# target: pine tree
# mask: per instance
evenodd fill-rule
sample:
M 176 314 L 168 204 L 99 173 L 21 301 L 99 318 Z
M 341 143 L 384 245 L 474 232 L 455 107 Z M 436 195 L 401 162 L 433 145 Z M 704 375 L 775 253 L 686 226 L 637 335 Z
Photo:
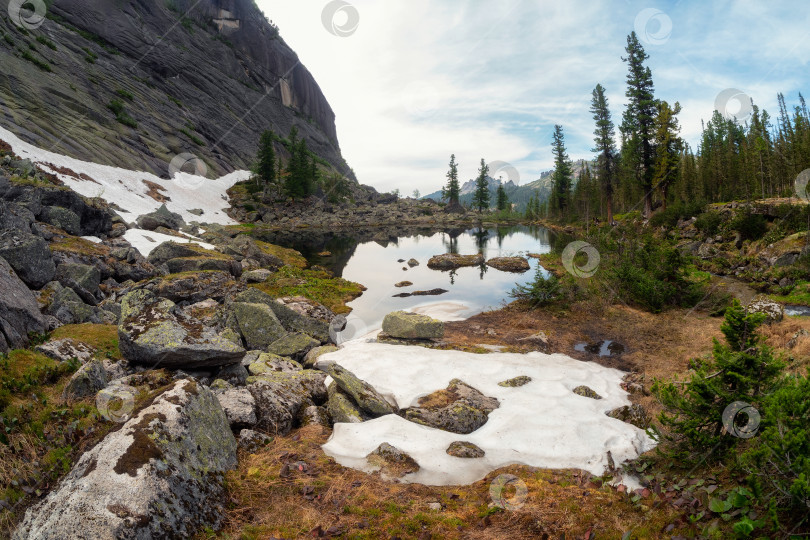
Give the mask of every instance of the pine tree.
M 266 185 L 274 183 L 276 179 L 276 162 L 274 148 L 274 135 L 272 131 L 267 130 L 261 135 L 257 157 L 256 173 L 258 180 Z
M 665 100 L 659 103 L 658 115 L 656 119 L 655 142 L 656 153 L 655 158 L 653 182 L 661 190 L 662 204 L 663 210 L 666 210 L 669 188 L 676 178 L 676 174 L 680 161 L 680 156 L 683 146 L 683 140 L 679 137 L 680 127 L 676 117 L 681 111 L 680 103 L 676 102 L 673 109 Z
M 489 168 L 484 159 L 482 157 L 479 171 L 479 175 L 476 180 L 476 185 L 473 197 L 473 207 L 477 208 L 479 212 L 489 208 L 490 202 L 490 196 L 488 180 Z
M 502 183 L 499 183 L 496 194 L 497 194 L 497 199 L 496 206 L 499 211 L 506 211 L 509 207 L 509 200 L 504 187 Z
M 616 168 L 617 151 L 614 140 L 615 134 L 615 127 L 609 109 L 604 87 L 598 83 L 592 94 L 591 112 L 596 123 L 594 134 L 595 148 L 592 150 L 598 154 L 597 162 L 598 168 L 597 172 L 606 202 L 608 223 L 613 224 L 613 196 Z
M 562 126 L 556 124 L 553 138 L 552 149 L 555 165 L 555 170 L 552 176 L 552 204 L 559 213 L 560 217 L 564 217 L 571 200 L 571 188 L 573 176 L 572 165 L 566 151 Z
M 626 51 L 628 56 L 622 59 L 628 64 L 627 87 L 626 95 L 629 100 L 624 116 L 621 129 L 625 138 L 623 153 L 631 169 L 635 171 L 636 180 L 644 191 L 644 217 L 649 218 L 652 211 L 652 199 L 655 151 L 653 145 L 654 128 L 657 105 L 654 95 L 654 86 L 650 69 L 643 64 L 649 58 L 634 31 L 628 36 Z
M 455 155 L 452 153 L 447 176 L 448 182 L 442 190 L 442 199 L 447 200 L 449 205 L 458 204 L 460 195 L 460 188 L 458 178 L 458 165 L 455 160 Z

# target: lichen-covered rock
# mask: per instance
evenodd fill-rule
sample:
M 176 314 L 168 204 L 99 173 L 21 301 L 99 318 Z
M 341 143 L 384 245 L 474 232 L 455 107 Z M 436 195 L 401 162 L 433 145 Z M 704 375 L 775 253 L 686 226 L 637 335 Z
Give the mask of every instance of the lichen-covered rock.
M 71 338 L 66 338 L 62 339 L 49 341 L 36 347 L 36 351 L 47 356 L 52 359 L 61 362 L 65 362 L 74 358 L 78 360 L 83 364 L 90 360 L 95 352 L 95 349 L 84 343 L 76 341 Z
M 40 220 L 63 230 L 71 235 L 78 236 L 82 235 L 81 221 L 80 217 L 74 212 L 68 209 L 58 206 L 49 206 L 43 208 L 39 218 Z
M 106 387 L 108 380 L 108 375 L 101 360 L 95 359 L 83 365 L 73 374 L 63 390 L 62 399 L 66 401 L 70 401 L 94 395 L 99 391 Z
M 272 442 L 273 438 L 269 436 L 250 429 L 242 429 L 239 434 L 238 445 L 239 448 L 249 453 L 254 452 L 259 449 L 266 446 Z
M 359 406 L 361 410 L 373 417 L 396 413 L 396 407 L 392 406 L 386 399 L 369 384 L 338 364 L 329 364 L 323 368 L 334 380 L 340 389 L 350 396 L 355 403 Z
M 240 332 L 245 341 L 248 349 L 264 350 L 271 344 L 285 335 L 286 331 L 272 310 L 266 304 L 235 302 L 232 306 L 232 310 L 238 324 Z
M 324 383 L 327 374 L 313 370 L 306 370 L 294 372 L 274 372 L 248 378 L 248 389 L 255 399 L 257 418 L 257 428 L 267 432 L 282 435 L 287 433 L 294 427 L 295 421 L 301 409 L 314 404 L 325 403 L 327 396 L 326 387 Z
M 257 360 L 248 366 L 248 370 L 251 375 L 260 375 L 265 373 L 280 372 L 286 372 L 303 371 L 302 365 L 295 361 L 272 353 L 262 353 Z
M 312 349 L 320 345 L 320 342 L 303 333 L 289 333 L 270 344 L 267 348 L 267 352 L 281 356 L 291 357 L 295 359 L 303 359 L 306 354 Z
M 407 263 L 409 267 L 413 268 L 414 267 L 419 266 L 420 263 L 415 259 L 413 258 L 411 258 Z
M 461 441 L 455 441 L 449 445 L 446 451 L 447 454 L 455 457 L 468 459 L 481 458 L 485 456 L 485 451 L 473 443 Z
M 589 398 L 597 400 L 601 400 L 603 398 L 599 394 L 587 386 L 582 385 L 573 389 L 573 392 L 578 395 Z
M 502 387 L 520 387 L 525 385 L 532 381 L 531 377 L 525 376 L 519 376 L 514 378 L 499 382 L 498 385 Z
M 499 402 L 496 398 L 488 397 L 462 381 L 454 378 L 446 388 L 419 399 L 419 406 L 405 410 L 405 418 L 416 423 L 460 434 L 470 434 L 482 426 L 488 421 L 488 414 L 499 407 Z
M 199 529 L 206 526 L 216 528 L 222 521 L 225 494 L 222 481 L 225 472 L 237 466 L 236 443 L 222 409 L 211 391 L 189 380 L 181 380 L 81 457 L 71 471 L 45 499 L 28 510 L 13 537 L 17 540 L 36 538 L 44 540 L 60 540 L 66 538 L 104 539 L 125 538 L 137 539 L 193 537 Z
M 165 264 L 171 274 L 190 272 L 216 271 L 229 273 L 235 277 L 240 277 L 242 272 L 241 265 L 236 261 L 232 259 L 212 258 L 201 256 L 187 257 L 170 259 Z
M 322 320 L 304 315 L 278 301 L 269 295 L 255 288 L 250 287 L 235 297 L 234 301 L 246 303 L 263 304 L 270 308 L 286 331 L 304 333 L 316 339 L 321 343 L 326 343 L 329 339 L 329 329 L 327 323 Z M 289 305 L 294 307 L 295 302 Z
M 420 467 L 416 461 L 409 455 L 403 451 L 387 443 L 382 443 L 366 457 L 369 464 L 379 468 L 381 473 L 386 477 L 401 478 L 407 474 L 419 471 Z
M 222 391 L 216 391 L 215 394 L 232 428 L 251 427 L 257 423 L 256 408 L 256 403 L 254 397 L 247 388 L 229 388 Z
M 60 284 L 68 288 L 73 289 L 83 302 L 92 305 L 96 305 L 99 292 L 99 287 L 101 280 L 101 275 L 98 269 L 94 266 L 82 264 L 70 263 L 63 263 L 58 266 L 56 273 L 56 277 Z
M 294 297 L 281 297 L 277 299 L 277 302 L 302 316 L 328 324 L 336 316 L 333 312 L 321 304 L 313 300 L 299 296 Z
M 326 345 L 312 348 L 305 356 L 302 363 L 304 367 L 310 368 L 314 367 L 318 360 L 321 356 L 329 353 L 338 351 L 340 349 L 333 345 Z
M 433 270 L 449 270 L 471 266 L 478 266 L 484 263 L 484 258 L 483 254 L 465 255 L 448 253 L 431 257 L 426 265 Z
M 327 410 L 334 424 L 335 423 L 361 423 L 370 418 L 364 414 L 350 396 L 341 390 L 334 381 L 328 386 L 328 395 Z
M 488 260 L 486 265 L 505 272 L 522 273 L 528 271 L 530 267 L 528 260 L 522 257 L 497 257 Z
M 242 277 L 246 283 L 262 283 L 266 281 L 269 277 L 273 275 L 273 272 L 267 269 L 256 269 L 243 273 Z
M 223 367 L 217 374 L 216 378 L 221 379 L 235 386 L 244 385 L 249 374 L 247 369 L 240 364 L 234 364 Z
M 14 270 L 19 278 L 32 289 L 40 289 L 54 278 L 57 270 L 50 250 L 45 240 L 26 231 L 18 230 L 0 230 L 0 257 L 4 258 Z
M 153 212 L 137 217 L 137 223 L 140 228 L 152 231 L 160 227 L 164 227 L 171 230 L 178 230 L 185 225 L 185 222 L 180 214 L 172 212 L 164 204 Z
M 319 425 L 325 427 L 330 427 L 330 416 L 326 408 L 321 406 L 310 405 L 299 412 L 298 423 L 301 427 L 309 425 Z
M 121 319 L 118 327 L 119 347 L 123 356 L 132 363 L 171 368 L 181 368 L 196 369 L 234 364 L 239 362 L 245 354 L 245 350 L 231 342 L 220 337 L 210 328 L 205 327 L 200 321 L 175 309 L 174 302 L 156 297 L 150 291 L 138 290 L 126 295 L 122 301 Z
M 155 278 L 143 284 L 139 284 L 138 288 L 149 290 L 156 295 L 178 303 L 182 302 L 195 303 L 210 299 L 220 302 L 236 293 L 240 290 L 240 285 L 229 272 L 213 271 L 199 271 L 201 272 L 186 273 Z
M 766 317 L 765 323 L 770 324 L 776 322 L 780 322 L 784 317 L 784 307 L 779 303 L 765 297 L 759 296 L 750 302 L 745 309 L 747 313 L 763 313 Z
M 607 416 L 629 423 L 641 429 L 647 429 L 651 423 L 651 418 L 643 407 L 638 404 L 631 404 L 633 405 L 619 407 L 610 411 L 606 412 Z
M 425 315 L 402 311 L 398 311 L 387 314 L 384 319 L 382 327 L 382 331 L 389 336 L 394 338 L 411 339 L 437 339 L 443 337 L 444 333 L 444 323 Z
M 28 344 L 28 333 L 43 333 L 46 329 L 46 323 L 40 311 L 35 297 L 6 261 L 0 256 L 0 353 L 6 352 L 10 349 L 23 348 Z
M 239 261 L 247 259 L 254 260 L 263 267 L 275 270 L 284 265 L 283 261 L 279 258 L 263 251 L 252 238 L 244 235 L 240 235 L 226 241 L 218 247 L 222 252 L 233 257 Z

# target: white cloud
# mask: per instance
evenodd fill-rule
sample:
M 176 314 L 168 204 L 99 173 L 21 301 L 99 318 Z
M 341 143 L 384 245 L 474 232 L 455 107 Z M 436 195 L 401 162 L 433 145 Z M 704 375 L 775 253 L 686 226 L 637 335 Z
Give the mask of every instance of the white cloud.
M 590 91 L 600 81 L 607 89 L 615 122 L 620 122 L 624 104 L 625 66 L 622 60 L 626 36 L 646 2 L 606 5 L 581 1 L 483 0 L 461 3 L 450 0 L 353 0 L 360 19 L 356 32 L 348 37 L 333 36 L 321 24 L 321 12 L 328 1 L 257 0 L 260 7 L 279 25 L 282 35 L 313 74 L 336 113 L 338 132 L 344 156 L 362 181 L 384 192 L 398 187 L 406 194 L 417 188 L 424 194 L 436 190 L 442 185 L 450 153 L 457 153 L 461 179 L 474 178 L 480 159 L 508 161 L 518 168 L 525 183 L 551 167 L 551 133 L 555 122 L 564 125 L 571 158 L 591 157 L 593 124 L 589 108 Z M 791 6 L 765 5 L 751 0 L 705 4 L 694 0 L 684 0 L 672 8 L 662 7 L 674 24 L 670 40 L 647 48 L 659 98 L 682 103 L 681 123 L 684 136 L 696 147 L 700 132 L 700 119 L 709 120 L 717 93 L 732 87 L 741 89 L 774 115 L 777 91 L 783 91 L 790 101 L 808 80 L 806 65 L 810 55 L 810 39 L 805 35 L 810 16 Z

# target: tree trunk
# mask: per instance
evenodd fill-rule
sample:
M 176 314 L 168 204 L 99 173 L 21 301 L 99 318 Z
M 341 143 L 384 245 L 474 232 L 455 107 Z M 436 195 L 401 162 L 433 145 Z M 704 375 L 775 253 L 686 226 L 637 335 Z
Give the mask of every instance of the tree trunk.
M 607 198 L 606 204 L 607 206 L 607 216 L 609 225 L 613 225 L 613 199 L 612 194 L 609 194 Z

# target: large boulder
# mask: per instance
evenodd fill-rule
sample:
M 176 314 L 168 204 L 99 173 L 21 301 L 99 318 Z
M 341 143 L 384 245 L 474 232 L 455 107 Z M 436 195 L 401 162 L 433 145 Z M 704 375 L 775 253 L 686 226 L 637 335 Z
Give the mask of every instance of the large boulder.
M 359 407 L 363 411 L 372 417 L 376 417 L 396 413 L 396 408 L 389 403 L 386 399 L 369 384 L 338 364 L 328 364 L 323 368 L 334 380 L 338 387 L 349 396 Z
M 99 391 L 106 387 L 108 380 L 108 375 L 101 360 L 96 359 L 86 363 L 76 371 L 66 385 L 63 391 L 62 396 L 63 400 L 70 401 L 94 395 Z
M 72 470 L 46 498 L 28 510 L 13 536 L 15 540 L 31 539 L 54 540 L 67 538 L 100 539 L 192 538 L 201 527 L 217 527 L 222 521 L 224 502 L 223 475 L 237 464 L 236 443 L 220 405 L 211 391 L 189 380 L 179 380 L 144 409 L 82 456 Z
M 340 389 L 338 385 L 333 381 L 328 387 L 328 393 L 327 410 L 331 418 L 334 423 L 361 423 L 372 418 L 363 412 L 347 393 Z
M 267 349 L 268 352 L 280 356 L 291 357 L 297 360 L 302 360 L 310 350 L 320 345 L 320 342 L 303 333 L 289 333 L 270 344 Z
M 145 290 L 137 290 L 126 295 L 122 301 L 122 310 L 118 329 L 120 350 L 124 357 L 132 363 L 153 366 L 158 365 L 169 368 L 197 369 L 211 367 L 215 367 L 237 363 L 244 357 L 246 351 L 238 345 L 217 335 L 213 329 L 207 327 L 200 321 L 187 313 L 176 310 L 174 302 L 156 297 L 153 293 Z
M 221 302 L 226 298 L 238 292 L 240 285 L 229 272 L 213 271 L 196 272 L 155 278 L 137 287 L 151 291 L 157 296 L 163 297 L 175 302 L 197 303 L 208 299 L 212 299 Z
M 241 277 L 242 267 L 238 262 L 232 259 L 222 258 L 214 258 L 202 256 L 189 257 L 170 259 L 165 263 L 170 273 L 174 274 L 188 272 L 216 271 L 227 272 L 236 277 Z
M 101 280 L 101 275 L 98 269 L 94 266 L 82 264 L 70 263 L 63 263 L 58 266 L 56 273 L 57 279 L 62 286 L 72 288 L 80 298 L 86 303 L 92 305 L 96 305 L 99 293 L 99 287 Z
M 760 313 L 766 316 L 765 323 L 770 324 L 776 322 L 780 322 L 784 317 L 784 307 L 779 303 L 762 296 L 758 296 L 747 305 L 745 309 L 747 313 Z
M 222 391 L 214 392 L 226 416 L 231 427 L 234 429 L 254 426 L 257 422 L 256 411 L 255 412 L 256 404 L 254 397 L 247 388 L 229 388 Z
M 57 206 L 44 207 L 40 216 L 40 220 L 63 230 L 69 234 L 75 236 L 79 236 L 82 234 L 81 219 L 76 213 L 66 208 Z
M 271 344 L 285 335 L 286 331 L 270 307 L 265 304 L 234 302 L 231 307 L 241 334 L 249 350 L 264 350 Z
M 40 289 L 54 278 L 56 271 L 56 267 L 50 250 L 45 240 L 28 232 L 19 230 L 0 231 L 0 256 L 6 260 L 25 284 L 34 289 Z
M 387 335 L 394 338 L 409 339 L 433 339 L 442 338 L 444 334 L 444 323 L 425 315 L 401 311 L 389 313 L 385 316 L 382 327 L 382 331 Z
M 5 259 L 0 256 L 0 352 L 6 352 L 11 349 L 22 348 L 28 344 L 28 333 L 42 333 L 46 331 L 46 322 L 40 311 L 36 300 L 33 294 L 20 279 Z
M 529 270 L 530 266 L 526 258 L 522 257 L 497 257 L 488 260 L 486 264 L 491 267 L 495 268 L 502 271 L 517 273 L 522 273 Z
M 449 253 L 434 256 L 429 259 L 427 265 L 430 269 L 439 270 L 451 270 L 463 267 L 474 266 L 478 266 L 484 263 L 484 257 L 482 254 L 464 255 Z
M 263 304 L 269 307 L 276 316 L 278 320 L 287 332 L 302 332 L 318 340 L 322 343 L 326 343 L 329 339 L 329 328 L 327 323 L 317 318 L 312 318 L 302 314 L 296 310 L 281 303 L 269 295 L 255 288 L 251 287 L 235 296 L 235 302 L 241 302 L 259 304 Z
M 0 198 L 0 230 L 18 230 L 24 232 L 30 232 L 31 225 L 35 220 L 34 214 L 28 209 L 17 204 L 5 201 Z
M 294 426 L 296 419 L 303 408 L 325 402 L 327 398 L 326 387 L 324 383 L 326 376 L 323 372 L 312 370 L 302 370 L 304 371 L 268 373 L 248 379 L 248 389 L 255 399 L 257 418 L 257 428 L 267 432 L 282 435 L 288 433 Z
M 137 223 L 140 228 L 152 231 L 160 227 L 164 227 L 173 230 L 178 230 L 185 225 L 185 222 L 180 214 L 171 212 L 164 203 L 160 208 L 151 213 L 143 215 L 137 218 Z
M 247 236 L 243 235 L 239 235 L 234 238 L 226 240 L 220 247 L 222 252 L 233 257 L 239 261 L 247 259 L 258 262 L 260 266 L 265 268 L 277 269 L 283 266 L 283 262 L 280 258 L 265 252 L 258 246 L 254 240 Z
M 488 420 L 488 414 L 499 407 L 499 402 L 496 398 L 488 397 L 460 380 L 454 378 L 446 389 L 435 392 L 427 396 L 420 398 L 418 407 L 410 408 L 405 411 L 405 418 L 416 423 L 460 434 L 469 434 L 483 426 Z

